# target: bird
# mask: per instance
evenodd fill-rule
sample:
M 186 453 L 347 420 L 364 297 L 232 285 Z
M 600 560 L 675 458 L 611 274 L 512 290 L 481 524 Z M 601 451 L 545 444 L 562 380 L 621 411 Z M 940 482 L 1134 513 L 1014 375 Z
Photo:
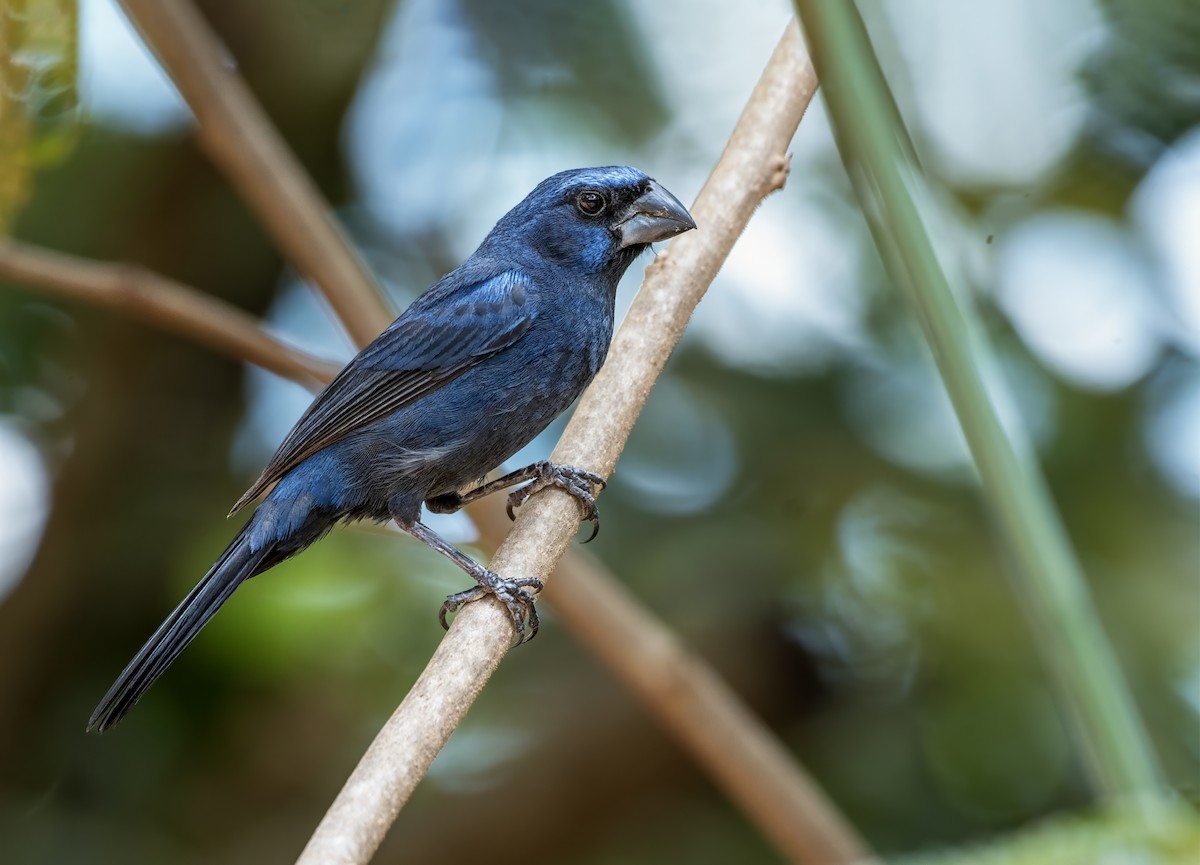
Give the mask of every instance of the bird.
M 605 483 L 600 476 L 577 467 L 539 461 L 485 484 L 481 480 L 533 439 L 576 400 L 604 363 L 612 335 L 617 284 L 631 263 L 650 246 L 697 227 L 685 206 L 653 178 L 627 165 L 564 170 L 544 180 L 495 224 L 472 255 L 422 293 L 388 328 L 362 350 L 320 392 L 230 514 L 266 495 L 228 547 L 127 665 L 92 713 L 86 729 L 102 733 L 121 720 L 242 583 L 304 550 L 340 523 L 362 520 L 389 521 L 445 556 L 473 578 L 475 586 L 447 597 L 438 614 L 442 625 L 465 604 L 492 594 L 508 608 L 518 645 L 537 634 L 536 577 L 502 578 L 450 544 L 420 520 L 422 506 L 435 513 L 451 513 L 483 496 L 524 483 L 508 498 L 508 514 L 542 488 L 555 486 L 574 496 L 595 537 L 600 523 L 593 496 Z

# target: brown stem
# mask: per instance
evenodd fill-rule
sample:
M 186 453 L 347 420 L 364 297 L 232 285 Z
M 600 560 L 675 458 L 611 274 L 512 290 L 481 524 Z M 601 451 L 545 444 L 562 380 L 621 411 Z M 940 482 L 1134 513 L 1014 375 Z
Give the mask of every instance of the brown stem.
M 794 23 L 789 25 L 693 210 L 701 229 L 678 238 L 656 260 L 613 343 L 607 363 L 585 395 L 554 452 L 553 460 L 610 474 L 642 405 L 695 307 L 762 198 L 783 184 L 787 167 L 786 149 L 818 83 Z M 417 682 L 366 752 L 299 858 L 298 863 L 365 863 L 371 858 L 404 803 L 497 666 L 514 637 L 509 617 L 498 603 L 471 603 L 460 613 Z M 764 765 L 780 758 L 781 752 L 755 730 L 741 710 L 720 712 L 717 725 L 735 740 L 744 733 L 753 744 L 728 761 L 707 734 L 689 728 L 712 721 L 681 711 L 679 690 L 657 688 L 682 670 L 663 671 L 684 661 L 657 629 L 621 628 L 657 661 L 647 673 L 642 655 L 628 643 L 616 651 L 629 653 L 619 672 L 674 729 L 690 729 L 685 740 L 780 847 L 795 861 L 829 863 L 864 858 L 866 848 L 805 780 L 776 778 L 793 810 L 771 809 L 757 790 Z M 490 564 L 497 573 L 547 578 L 577 530 L 579 514 L 573 499 L 551 490 L 529 500 Z M 568 594 L 565 606 L 576 626 L 606 610 L 605 627 L 618 628 L 618 618 L 629 613 L 614 594 L 604 595 L 575 565 L 577 595 Z M 703 675 L 678 675 L 693 698 L 711 710 L 726 697 Z
M 841 863 L 864 857 L 866 848 L 779 745 L 702 662 L 690 656 L 598 566 L 569 554 L 558 568 L 562 576 L 548 594 L 564 622 L 642 698 L 791 861 Z M 630 426 L 695 305 L 762 196 L 781 185 L 786 171 L 784 151 L 815 88 L 815 79 L 793 26 L 770 63 L 717 168 L 693 210 L 704 228 L 660 257 L 631 314 L 643 320 L 620 331 L 612 355 L 633 361 L 592 388 L 595 399 L 586 400 L 602 444 L 591 451 L 586 427 L 578 416 L 559 448 L 585 455 L 574 462 L 613 468 Z M 319 285 L 359 345 L 371 339 L 392 318 L 377 289 L 293 157 L 238 76 L 210 28 L 185 0 L 122 0 L 126 8 L 161 59 L 196 114 L 201 142 L 260 216 L 285 254 Z M 508 646 L 508 628 L 499 618 L 467 625 L 492 611 L 491 605 L 473 605 L 439 649 L 428 671 L 375 743 L 306 850 L 301 861 L 341 861 L 366 862 L 393 818 Z M 17 278 L 84 299 L 112 304 L 294 378 L 326 377 L 332 367 L 276 343 L 287 355 L 262 346 L 274 342 L 259 333 L 258 348 L 171 319 L 209 319 L 214 301 L 183 288 L 169 303 L 157 303 L 165 280 L 140 271 L 130 284 L 156 287 L 132 300 L 89 288 L 87 279 L 46 282 L 44 273 L 27 270 Z M 536 527 L 505 547 L 514 563 L 531 554 L 549 570 L 575 529 L 571 503 L 542 537 L 556 539 L 539 548 Z M 495 547 L 506 534 L 498 506 L 472 509 L 485 543 Z M 360 798 L 364 806 L 341 822 L 348 799 Z M 427 699 L 426 711 L 413 718 L 402 713 Z M 552 495 L 538 504 L 562 505 Z M 447 665 L 462 675 L 444 676 Z
M 570 551 L 559 564 L 546 596 L 562 623 L 638 696 L 790 860 L 800 862 L 849 862 L 865 857 L 865 846 L 786 750 L 707 665 L 692 654 L 602 566 L 577 551 Z M 90 261 L 8 240 L 0 242 L 0 276 L 52 294 L 107 306 L 199 342 L 236 358 L 257 363 L 283 376 L 313 387 L 326 382 L 338 367 L 273 339 L 253 318 L 225 303 L 141 268 Z M 499 499 L 477 503 L 469 509 L 485 547 L 495 550 L 510 530 Z
M 340 366 L 295 349 L 266 333 L 255 318 L 231 305 L 138 266 L 97 262 L 29 245 L 12 239 L 0 239 L 0 279 L 12 280 L 57 295 L 104 305 L 194 340 L 224 354 L 244 359 L 315 390 L 333 376 Z
M 393 317 L 379 288 L 323 202 L 319 192 L 270 121 L 235 68 L 235 63 L 198 11 L 188 0 L 122 0 L 122 5 L 173 80 L 196 117 L 198 139 L 208 155 L 221 168 L 291 262 L 323 292 L 351 336 L 360 347 L 378 335 Z
M 581 551 L 572 551 L 560 564 L 545 591 L 545 598 L 564 627 L 627 686 L 790 862 L 829 865 L 870 860 L 869 848 L 784 746 L 709 665 L 688 650 L 673 633 L 592 558 Z M 500 508 L 476 508 L 471 515 L 485 538 L 507 531 L 507 520 Z

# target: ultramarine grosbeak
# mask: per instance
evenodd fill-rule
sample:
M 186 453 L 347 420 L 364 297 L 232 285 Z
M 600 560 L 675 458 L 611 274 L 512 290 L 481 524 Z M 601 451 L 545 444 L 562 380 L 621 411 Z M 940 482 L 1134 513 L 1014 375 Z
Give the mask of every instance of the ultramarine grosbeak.
M 540 462 L 461 493 L 528 443 L 577 398 L 603 364 L 612 336 L 616 287 L 628 267 L 648 246 L 696 227 L 690 215 L 675 197 L 640 171 L 626 166 L 567 170 L 545 180 L 498 222 L 471 257 L 419 296 L 398 319 L 344 367 L 297 422 L 257 480 L 233 508 L 235 512 L 267 491 L 265 499 L 222 555 L 125 668 L 90 718 L 88 729 L 103 732 L 122 718 L 242 582 L 301 552 L 340 521 L 393 519 L 399 527 L 452 560 L 477 581 L 475 587 L 448 597 L 440 612 L 441 622 L 467 602 L 492 594 L 508 607 L 519 642 L 537 632 L 532 592 L 542 588 L 535 578 L 503 579 L 456 549 L 419 521 L 422 504 L 437 513 L 449 513 L 489 493 L 529 480 L 509 497 L 509 514 L 534 492 L 553 484 L 574 496 L 595 531 L 599 525 L 592 491 L 603 479 L 576 467 Z

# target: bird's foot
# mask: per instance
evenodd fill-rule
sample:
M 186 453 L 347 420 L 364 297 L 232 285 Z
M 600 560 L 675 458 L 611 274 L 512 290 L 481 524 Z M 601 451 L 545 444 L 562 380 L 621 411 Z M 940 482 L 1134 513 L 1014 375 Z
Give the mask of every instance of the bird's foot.
M 471 588 L 448 596 L 439 611 L 439 620 L 444 629 L 448 629 L 447 616 L 457 613 L 465 604 L 479 600 L 488 595 L 493 595 L 505 605 L 510 616 L 517 638 L 515 645 L 531 640 L 536 636 L 539 628 L 539 619 L 534 601 L 534 593 L 542 591 L 543 585 L 539 579 L 531 577 L 507 579 L 481 567 L 478 572 L 471 573 L 479 584 Z M 530 632 L 526 636 L 526 626 Z
M 536 472 L 531 483 L 509 494 L 506 509 L 509 519 L 515 519 L 514 509 L 523 505 L 534 494 L 548 487 L 554 486 L 570 494 L 580 505 L 583 515 L 582 519 L 591 522 L 593 526 L 592 533 L 584 543 L 588 543 L 598 535 L 600 522 L 592 488 L 598 492 L 604 489 L 606 482 L 600 475 L 574 466 L 557 464 L 541 460 L 528 468 Z

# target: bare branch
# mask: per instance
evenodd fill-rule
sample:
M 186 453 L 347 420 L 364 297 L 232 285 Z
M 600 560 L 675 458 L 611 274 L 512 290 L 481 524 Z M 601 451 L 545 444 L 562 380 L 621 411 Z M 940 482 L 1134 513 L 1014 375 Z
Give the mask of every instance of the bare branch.
M 228 304 L 138 266 L 97 262 L 39 248 L 10 239 L 0 239 L 0 277 L 57 295 L 104 305 L 194 340 L 224 354 L 252 362 L 315 390 L 339 370 L 339 364 L 317 358 L 294 348 L 268 334 L 252 316 Z
M 789 862 L 828 865 L 870 861 L 871 851 L 790 753 L 708 664 L 692 653 L 604 567 L 580 550 L 573 550 L 562 560 L 544 594 L 561 623 L 638 697 Z M 502 536 L 509 525 L 501 507 L 475 509 L 471 515 L 484 537 Z
M 794 22 L 788 28 L 743 113 L 725 151 L 692 210 L 701 229 L 676 239 L 656 260 L 614 341 L 607 363 L 584 396 L 552 457 L 610 475 L 635 419 L 692 312 L 762 198 L 783 184 L 787 166 L 786 149 L 818 83 Z M 513 640 L 511 621 L 498 603 L 482 602 L 468 605 L 459 615 L 418 681 L 371 745 L 299 858 L 299 865 L 319 863 L 367 863 L 410 794 L 499 663 Z M 557 490 L 531 498 L 490 564 L 497 573 L 547 578 L 577 531 L 579 515 L 575 502 Z M 821 814 L 815 825 L 810 814 L 803 814 L 809 830 L 822 832 L 827 859 L 808 858 L 817 850 L 809 838 L 788 849 L 798 861 L 841 861 L 861 855 L 863 848 L 835 816 L 805 790 L 798 799 Z M 723 770 L 739 776 L 736 786 L 723 774 L 729 789 L 744 796 L 766 754 L 745 754 L 746 763 Z M 763 824 L 777 843 L 792 837 L 783 815 Z M 663 718 L 670 693 L 654 698 Z M 695 752 L 701 752 L 699 735 L 692 742 Z
M 791 756 L 707 665 L 689 652 L 599 564 L 577 551 L 567 552 L 545 597 L 566 627 L 640 697 L 790 861 L 844 863 L 865 857 L 865 847 Z M 49 293 L 106 306 L 196 341 L 238 359 L 250 361 L 313 388 L 330 379 L 338 367 L 275 340 L 248 315 L 226 303 L 140 268 L 89 261 L 8 240 L 0 242 L 0 276 Z M 485 547 L 495 551 L 510 529 L 499 499 L 477 503 L 469 509 Z
M 651 707 L 664 726 L 685 746 L 723 789 L 747 813 L 780 852 L 796 863 L 848 863 L 868 860 L 868 849 L 816 784 L 796 768 L 795 759 L 708 665 L 699 664 L 669 630 L 633 602 L 622 584 L 588 572 L 587 556 L 579 555 L 569 573 L 563 572 L 546 591 L 559 617 L 571 620 L 573 633 L 613 669 L 619 670 L 623 681 Z M 607 611 L 603 619 L 593 614 L 598 608 Z
M 292 263 L 319 287 L 356 343 L 362 347 L 381 332 L 393 319 L 383 294 L 323 202 L 322 197 L 238 73 L 233 59 L 189 0 L 122 0 L 122 5 L 170 75 L 196 117 L 198 139 L 209 156 L 223 170 Z
M 780 747 L 701 661 L 688 655 L 646 611 L 634 611 L 633 602 L 601 568 L 569 554 L 559 569 L 563 577 L 548 597 L 567 624 L 641 696 L 791 860 L 837 863 L 859 857 L 865 848 Z M 360 346 L 375 335 L 392 318 L 375 285 L 322 205 L 320 198 L 239 77 L 210 28 L 185 0 L 122 0 L 126 8 L 158 54 L 196 114 L 202 144 L 262 218 L 286 255 L 318 284 Z M 717 183 L 723 175 L 733 184 L 756 176 L 750 165 L 714 176 L 694 211 L 723 251 L 714 246 L 713 274 L 761 197 L 782 183 L 785 170 L 782 154 L 815 84 L 797 41 L 788 70 L 779 51 L 771 63 L 776 77 L 766 76 L 727 150 L 725 161 L 767 159 L 759 188 L 728 197 Z M 478 663 L 456 653 L 453 661 L 469 674 L 455 687 L 429 695 L 469 694 L 462 712 L 493 670 L 507 644 L 506 626 L 492 621 L 491 631 L 501 639 L 479 643 Z M 649 356 L 649 378 L 612 419 L 635 416 L 711 274 L 678 310 L 665 309 L 668 335 Z M 232 344 L 151 314 L 130 303 L 128 310 L 292 377 L 308 375 L 302 368 L 289 372 L 285 356 L 269 362 L 246 345 Z M 390 798 L 399 806 L 442 744 L 439 740 L 409 768 L 397 763 Z M 775 117 L 783 124 L 777 129 L 752 117 L 755 102 L 772 113 L 764 87 L 781 88 L 800 100 Z M 498 506 L 474 509 L 484 542 L 494 547 L 507 532 Z M 741 202 L 734 219 L 710 219 L 705 204 L 716 200 L 723 206 Z M 606 459 L 610 470 L 624 441 L 624 433 Z M 369 856 L 388 827 L 383 823 L 365 855 Z M 755 144 L 756 128 L 778 137 Z M 196 293 L 199 306 L 224 305 Z M 88 292 L 85 299 L 108 302 L 105 295 Z M 396 729 L 395 743 L 407 744 L 403 729 Z M 461 716 L 444 715 L 450 730 Z M 669 696 L 661 692 L 662 682 L 670 682 Z M 376 802 L 363 812 L 369 821 Z M 415 691 L 405 705 L 422 697 Z

